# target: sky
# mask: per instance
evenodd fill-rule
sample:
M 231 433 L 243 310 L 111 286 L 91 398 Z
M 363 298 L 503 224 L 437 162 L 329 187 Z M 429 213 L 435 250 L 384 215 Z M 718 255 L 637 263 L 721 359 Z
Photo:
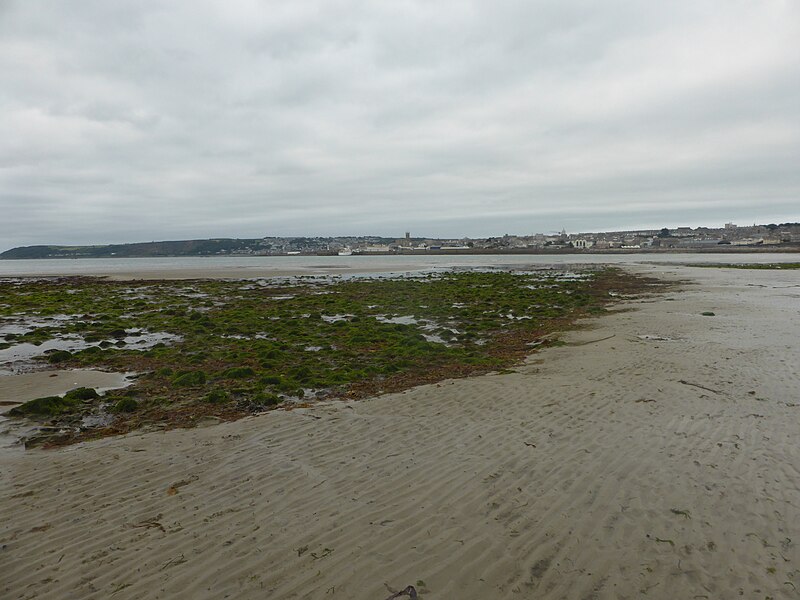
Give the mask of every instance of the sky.
M 313 1 L 201 0 L 0 0 L 0 251 L 20 245 L 113 243 L 173 239 L 299 235 L 367 235 L 451 237 L 586 231 L 800 221 L 800 3 L 795 0 L 684 0 L 424 1 L 325 0 Z

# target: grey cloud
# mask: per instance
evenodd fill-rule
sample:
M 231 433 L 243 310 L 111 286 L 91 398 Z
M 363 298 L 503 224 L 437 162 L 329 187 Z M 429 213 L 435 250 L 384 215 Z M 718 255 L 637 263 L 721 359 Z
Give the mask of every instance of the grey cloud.
M 230 235 L 396 233 L 412 228 L 433 235 L 457 236 L 570 229 L 760 220 L 800 220 L 800 7 L 795 3 L 742 1 L 725 7 L 709 0 L 654 3 L 641 0 L 534 2 L 437 2 L 378 3 L 353 0 L 283 2 L 139 1 L 63 3 L 51 0 L 0 3 L 0 247 L 47 242 L 81 243 Z

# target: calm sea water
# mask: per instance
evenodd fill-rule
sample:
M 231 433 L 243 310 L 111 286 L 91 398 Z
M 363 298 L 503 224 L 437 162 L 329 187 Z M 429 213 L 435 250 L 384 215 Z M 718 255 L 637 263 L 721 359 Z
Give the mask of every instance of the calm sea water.
M 405 256 L 338 256 L 202 257 L 18 260 L 0 260 L 0 277 L 29 276 L 94 275 L 125 276 L 143 274 L 151 277 L 183 275 L 201 277 L 205 271 L 215 276 L 246 277 L 261 277 L 291 273 L 306 274 L 347 273 L 375 273 L 402 272 L 460 267 L 475 267 L 611 263 L 616 264 L 661 263 L 757 263 L 798 261 L 798 255 L 782 253 L 731 254 L 641 254 L 529 255 Z

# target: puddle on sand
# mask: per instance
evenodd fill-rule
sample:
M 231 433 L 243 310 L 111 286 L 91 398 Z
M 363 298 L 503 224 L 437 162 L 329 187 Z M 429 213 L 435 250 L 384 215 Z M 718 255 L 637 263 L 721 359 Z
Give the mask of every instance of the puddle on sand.
M 680 338 L 674 338 L 663 336 L 647 334 L 642 335 L 638 335 L 637 337 L 642 340 L 647 341 L 656 341 L 667 342 L 680 341 Z
M 148 332 L 144 330 L 136 329 L 127 329 L 126 336 L 123 340 L 127 349 L 138 350 L 146 350 L 151 348 L 158 344 L 163 344 L 170 345 L 182 341 L 181 336 L 164 332 Z
M 32 371 L 42 367 L 45 363 L 35 359 L 51 352 L 62 351 L 75 352 L 96 346 L 103 347 L 112 344 L 125 349 L 140 351 L 148 350 L 159 344 L 173 344 L 181 341 L 183 337 L 165 332 L 149 332 L 137 329 L 127 329 L 125 338 L 119 339 L 109 339 L 96 343 L 88 343 L 78 334 L 65 334 L 57 336 L 38 345 L 26 342 L 19 343 L 4 349 L 0 350 L 0 376 L 9 375 Z
M 0 351 L 0 376 L 20 373 L 31 370 L 35 367 L 34 358 L 50 352 L 62 350 L 73 352 L 87 348 L 94 344 L 85 343 L 82 338 L 73 334 L 45 341 L 39 345 L 28 343 L 20 343 Z
M 328 323 L 334 323 L 344 321 L 346 321 L 355 316 L 356 315 L 350 314 L 336 314 L 332 315 L 321 315 L 322 320 Z
M 117 373 L 81 369 L 73 370 L 45 371 L 0 377 L 0 412 L 6 412 L 14 406 L 26 401 L 41 397 L 58 395 L 62 396 L 67 392 L 78 387 L 89 387 L 94 389 L 102 396 L 109 391 L 124 388 L 131 384 L 133 374 Z M 0 452 L 24 448 L 24 440 L 52 429 L 55 434 L 68 428 L 54 428 L 44 423 L 25 418 L 10 418 L 0 413 Z M 96 410 L 80 418 L 70 429 L 101 426 L 110 423 L 114 417 L 98 406 Z
M 391 324 L 414 325 L 418 325 L 424 333 L 421 334 L 427 342 L 449 345 L 449 341 L 443 338 L 438 334 L 448 332 L 454 335 L 461 333 L 457 329 L 443 326 L 433 321 L 422 319 L 418 319 L 411 315 L 388 317 L 384 315 L 376 315 L 375 317 L 379 322 Z
M 48 316 L 20 316 L 0 317 L 0 338 L 10 335 L 18 336 L 27 334 L 33 331 L 47 327 L 57 327 L 70 321 L 80 319 L 81 315 L 56 314 Z
M 429 342 L 436 343 L 445 344 L 449 343 L 448 342 L 439 336 L 434 334 L 422 334 L 424 339 Z
M 404 316 L 391 317 L 387 317 L 383 315 L 374 316 L 379 322 L 393 324 L 411 325 L 415 325 L 420 322 L 415 317 L 410 315 Z

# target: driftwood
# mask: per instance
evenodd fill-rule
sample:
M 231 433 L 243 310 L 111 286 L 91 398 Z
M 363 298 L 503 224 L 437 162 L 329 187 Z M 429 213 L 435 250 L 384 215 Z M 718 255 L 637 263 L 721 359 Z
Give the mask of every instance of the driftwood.
M 411 600 L 415 600 L 419 597 L 414 586 L 409 585 L 404 589 L 393 594 L 385 600 L 392 600 L 399 597 L 404 596 L 408 596 Z
M 603 341 L 614 338 L 616 334 L 613 334 L 608 336 L 597 339 L 581 342 L 575 342 L 568 345 L 572 346 L 583 346 Z
M 166 530 L 162 524 L 155 520 L 147 520 L 139 523 L 130 525 L 130 527 L 137 528 L 143 527 L 144 528 L 155 528 L 159 529 L 164 533 L 166 533 Z
M 683 380 L 679 380 L 679 383 L 689 386 L 690 386 L 702 389 L 717 394 L 721 394 L 722 392 L 721 391 L 706 387 L 702 385 L 690 382 Z

